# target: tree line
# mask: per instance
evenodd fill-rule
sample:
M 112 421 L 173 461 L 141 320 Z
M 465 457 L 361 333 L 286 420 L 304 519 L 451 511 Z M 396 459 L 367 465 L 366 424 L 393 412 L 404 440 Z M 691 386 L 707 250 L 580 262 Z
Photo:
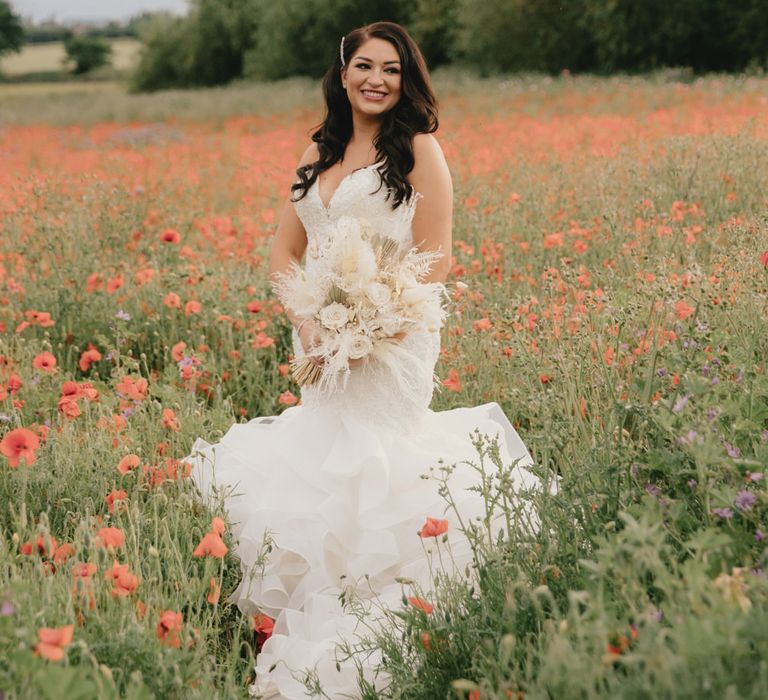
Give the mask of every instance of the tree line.
M 694 72 L 761 70 L 768 67 L 768 0 L 280 0 L 192 0 L 189 14 L 183 18 L 165 18 L 148 27 L 144 37 L 146 46 L 132 85 L 138 90 L 221 84 L 237 78 L 272 80 L 298 75 L 320 77 L 334 58 L 342 35 L 356 27 L 382 18 L 404 24 L 422 49 L 430 68 L 451 63 L 468 65 L 483 74 L 534 71 L 556 74 L 562 71 L 604 73 L 647 71 L 670 66 L 691 68 Z
M 181 17 L 165 14 L 146 16 L 130 25 L 145 44 L 131 83 L 135 91 L 219 85 L 235 79 L 274 80 L 297 75 L 320 77 L 335 56 L 341 36 L 355 27 L 384 18 L 405 25 L 421 47 L 431 68 L 451 63 L 473 67 L 482 74 L 533 71 L 556 74 L 562 71 L 599 73 L 640 72 L 666 67 L 687 67 L 696 72 L 762 70 L 768 67 L 768 0 L 280 0 L 191 0 L 188 15 Z M 0 0 L 0 50 L 21 46 L 23 28 L 4 0 Z

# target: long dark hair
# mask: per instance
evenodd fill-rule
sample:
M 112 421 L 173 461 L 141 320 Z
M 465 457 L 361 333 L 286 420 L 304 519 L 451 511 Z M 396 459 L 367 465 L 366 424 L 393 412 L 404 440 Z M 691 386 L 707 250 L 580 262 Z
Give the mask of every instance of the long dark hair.
M 416 133 L 432 133 L 438 129 L 437 102 L 432 89 L 425 61 L 417 45 L 402 26 L 391 22 L 377 22 L 354 30 L 344 37 L 344 63 L 348 64 L 350 59 L 363 43 L 374 37 L 385 40 L 396 47 L 401 65 L 401 94 L 398 103 L 384 114 L 381 127 L 374 141 L 377 155 L 376 162 L 382 163 L 379 169 L 382 181 L 379 187 L 388 186 L 387 200 L 393 194 L 393 209 L 410 198 L 412 188 L 405 178 L 414 167 L 413 138 Z M 319 175 L 341 159 L 352 135 L 353 126 L 351 105 L 341 80 L 341 59 L 339 54 L 323 78 L 322 86 L 326 107 L 325 119 L 312 135 L 312 140 L 318 144 L 319 158 L 316 162 L 297 168 L 299 182 L 292 185 L 292 192 L 297 193 L 293 201 L 302 200 Z

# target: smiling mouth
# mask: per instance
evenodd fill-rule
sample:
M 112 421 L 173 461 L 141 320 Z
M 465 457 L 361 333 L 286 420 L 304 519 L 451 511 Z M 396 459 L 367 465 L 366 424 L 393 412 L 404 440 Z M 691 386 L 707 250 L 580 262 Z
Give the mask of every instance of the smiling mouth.
M 369 99 L 378 100 L 384 99 L 388 94 L 379 91 L 367 90 L 361 90 L 362 94 Z

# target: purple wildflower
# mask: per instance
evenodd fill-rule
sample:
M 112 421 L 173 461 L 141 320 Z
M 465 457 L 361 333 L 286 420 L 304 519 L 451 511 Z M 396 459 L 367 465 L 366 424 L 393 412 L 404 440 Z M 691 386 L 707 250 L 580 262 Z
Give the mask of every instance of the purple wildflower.
M 733 512 L 731 508 L 727 507 L 723 507 L 719 508 L 714 508 L 713 513 L 720 518 L 724 520 L 732 519 L 733 515 Z
M 657 370 L 657 373 L 659 377 L 663 377 L 666 376 L 667 372 L 667 370 L 666 369 L 662 367 Z
M 690 429 L 687 434 L 678 438 L 678 442 L 683 445 L 688 444 L 693 444 L 697 437 L 698 437 L 698 433 L 694 430 Z
M 132 318 L 131 317 L 130 314 L 122 310 L 120 310 L 116 313 L 116 317 L 121 320 L 128 321 Z
M 742 490 L 735 496 L 734 504 L 739 510 L 746 511 L 750 510 L 757 500 L 757 498 L 754 493 L 746 490 Z
M 663 611 L 658 608 L 650 613 L 650 618 L 654 621 L 659 623 L 663 621 L 664 617 Z
M 759 542 L 764 540 L 764 534 L 761 529 L 756 529 L 755 533 L 754 534 L 755 540 Z
M 4 413 L 0 413 L 0 422 L 9 422 L 13 419 L 8 415 Z
M 0 607 L 0 617 L 6 617 L 14 615 L 16 613 L 16 609 L 10 601 L 5 600 Z
M 188 356 L 185 356 L 180 360 L 177 362 L 179 368 L 190 367 L 193 363 L 193 358 Z
M 672 411 L 677 414 L 681 412 L 685 407 L 689 401 L 690 395 L 685 395 L 678 398 L 673 407 Z
M 662 492 L 660 488 L 657 485 L 649 483 L 645 488 L 645 491 L 650 495 L 654 497 L 659 497 Z
M 762 472 L 753 472 L 749 473 L 747 478 L 752 482 L 756 482 L 762 480 L 764 476 Z
M 127 419 L 133 414 L 134 410 L 133 408 L 129 407 L 120 412 L 122 416 Z
M 761 434 L 761 441 L 765 443 L 766 442 L 768 442 L 768 429 L 764 430 L 763 430 Z
M 687 481 L 687 485 L 692 489 L 696 487 L 697 485 L 697 480 L 692 478 Z
M 724 440 L 723 439 L 723 444 L 726 449 L 728 455 L 732 458 L 737 458 L 741 457 L 741 452 L 739 448 L 731 444 Z

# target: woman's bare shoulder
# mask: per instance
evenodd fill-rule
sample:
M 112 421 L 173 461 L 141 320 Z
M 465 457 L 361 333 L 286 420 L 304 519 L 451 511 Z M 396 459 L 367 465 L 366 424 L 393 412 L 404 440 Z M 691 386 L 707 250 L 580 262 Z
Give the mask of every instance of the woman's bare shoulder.
M 442 148 L 433 133 L 416 133 L 413 138 L 413 148 L 415 167 L 425 166 L 430 167 L 438 167 L 442 166 L 447 167 L 446 160 Z
M 306 149 L 302 155 L 297 167 L 302 167 L 309 164 L 314 163 L 319 159 L 319 150 L 317 144 L 313 141 Z
M 433 189 L 447 192 L 451 192 L 451 178 L 449 169 L 441 147 L 434 135 L 427 133 L 419 133 L 414 136 L 413 141 L 414 165 L 413 169 L 409 174 L 408 179 L 417 191 L 424 193 Z

